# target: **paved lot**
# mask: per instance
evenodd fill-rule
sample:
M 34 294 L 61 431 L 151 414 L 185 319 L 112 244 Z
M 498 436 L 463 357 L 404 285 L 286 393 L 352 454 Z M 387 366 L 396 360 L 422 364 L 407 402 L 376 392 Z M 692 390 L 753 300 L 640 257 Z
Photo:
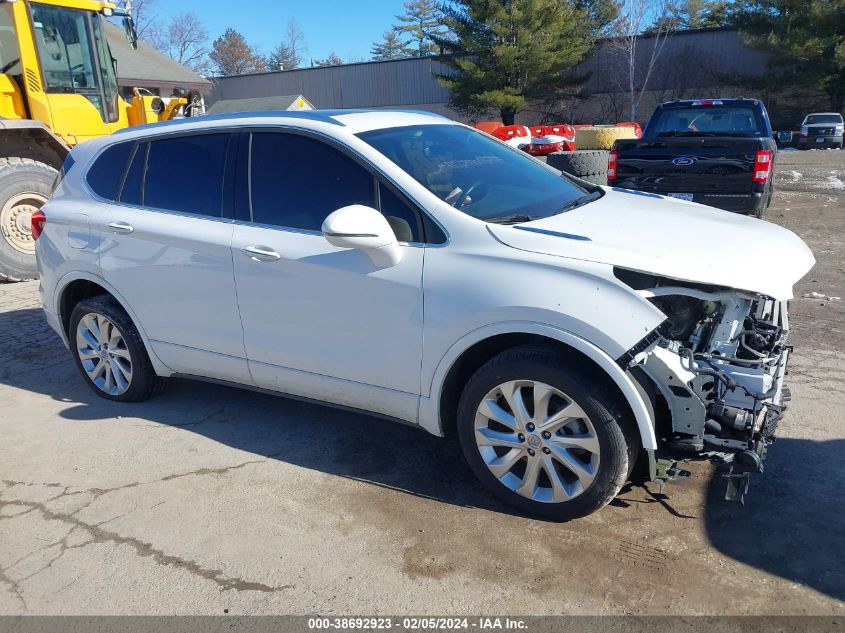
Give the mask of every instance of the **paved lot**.
M 745 509 L 720 502 L 724 487 L 708 464 L 695 464 L 693 477 L 669 488 L 666 500 L 654 489 L 634 486 L 599 514 L 563 525 L 520 516 L 490 499 L 472 479 L 454 446 L 416 430 L 326 408 L 205 384 L 174 382 L 163 396 L 142 405 L 115 405 L 95 397 L 78 377 L 67 353 L 39 315 L 35 282 L 0 287 L 0 613 L 77 614 L 197 613 L 532 614 L 586 613 L 845 614 L 845 388 L 844 302 L 800 297 L 792 303 L 795 351 L 790 378 L 795 402 Z M 781 189 L 769 217 L 806 238 L 820 262 L 797 290 L 845 297 L 845 152 L 783 153 L 777 178 Z

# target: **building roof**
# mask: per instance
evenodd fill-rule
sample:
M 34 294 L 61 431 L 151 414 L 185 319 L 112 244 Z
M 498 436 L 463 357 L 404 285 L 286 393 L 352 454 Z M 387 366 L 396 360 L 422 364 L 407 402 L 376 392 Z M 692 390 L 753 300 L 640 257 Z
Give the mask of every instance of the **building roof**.
M 208 114 L 219 114 L 248 111 L 280 111 L 313 110 L 314 106 L 301 95 L 261 97 L 216 101 L 208 110 Z
M 190 88 L 196 88 L 200 86 L 205 90 L 211 89 L 211 82 L 157 50 L 145 42 L 139 40 L 137 50 L 132 49 L 122 29 L 105 20 L 105 31 L 111 52 L 116 60 L 119 83 L 123 85 L 137 83 L 142 85 L 163 83 L 183 85 Z

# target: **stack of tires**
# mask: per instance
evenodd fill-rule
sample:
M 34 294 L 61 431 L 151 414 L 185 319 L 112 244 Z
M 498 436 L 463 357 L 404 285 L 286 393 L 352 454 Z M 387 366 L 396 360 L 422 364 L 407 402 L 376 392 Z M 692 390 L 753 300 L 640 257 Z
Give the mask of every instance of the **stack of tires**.
M 617 139 L 637 139 L 635 127 L 627 126 L 601 126 L 575 127 L 575 137 L 576 151 L 558 152 L 549 155 L 547 161 L 550 166 L 597 185 L 607 185 L 607 175 L 608 153 Z

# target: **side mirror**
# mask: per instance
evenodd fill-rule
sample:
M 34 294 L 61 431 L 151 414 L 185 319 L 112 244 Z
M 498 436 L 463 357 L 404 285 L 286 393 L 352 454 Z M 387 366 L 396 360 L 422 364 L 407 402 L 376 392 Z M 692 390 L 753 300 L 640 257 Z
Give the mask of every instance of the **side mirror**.
M 354 249 L 366 252 L 373 264 L 381 268 L 391 267 L 399 263 L 402 253 L 391 226 L 379 211 L 363 205 L 350 205 L 337 210 L 329 215 L 322 224 L 322 233 L 329 243 L 337 247 Z

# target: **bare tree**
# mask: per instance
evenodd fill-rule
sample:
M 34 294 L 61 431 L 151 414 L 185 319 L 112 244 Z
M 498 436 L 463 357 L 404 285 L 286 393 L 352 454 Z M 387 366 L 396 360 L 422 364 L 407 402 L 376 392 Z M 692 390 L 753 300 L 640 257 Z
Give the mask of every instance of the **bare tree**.
M 132 0 L 128 4 L 129 12 L 135 25 L 138 38 L 154 42 L 158 34 L 158 24 L 153 6 L 157 0 Z
M 308 51 L 308 48 L 304 33 L 298 24 L 294 19 L 290 19 L 287 24 L 285 32 L 286 36 L 286 43 L 288 46 L 292 57 L 297 67 L 301 64 Z
M 304 34 L 295 20 L 291 19 L 286 26 L 284 39 L 271 51 L 267 58 L 267 65 L 272 70 L 289 70 L 300 67 L 304 55 L 307 51 L 307 46 L 305 42 Z
M 630 120 L 636 120 L 637 111 L 641 100 L 648 87 L 666 43 L 673 29 L 675 21 L 670 18 L 673 6 L 671 0 L 624 0 L 621 5 L 619 14 L 612 30 L 613 36 L 607 44 L 618 61 L 617 67 L 620 71 L 619 83 L 622 90 L 628 96 Z
M 206 72 L 208 65 L 208 33 L 199 17 L 190 11 L 174 16 L 167 25 L 158 35 L 155 42 L 157 48 L 179 63 L 184 65 L 198 72 Z

